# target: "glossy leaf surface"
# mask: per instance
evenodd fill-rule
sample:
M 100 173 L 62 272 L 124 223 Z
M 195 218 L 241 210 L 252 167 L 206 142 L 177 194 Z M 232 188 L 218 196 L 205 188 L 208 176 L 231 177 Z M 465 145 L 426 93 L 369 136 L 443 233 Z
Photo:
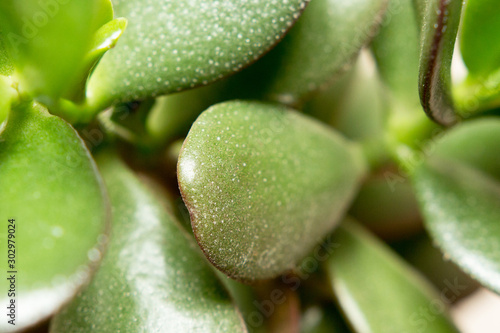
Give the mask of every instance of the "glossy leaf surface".
M 461 29 L 460 42 L 460 48 L 463 59 L 469 71 L 469 74 L 475 76 L 487 76 L 493 71 L 500 70 L 500 20 L 499 3 L 495 0 L 468 0 L 464 8 L 463 21 Z
M 297 105 L 304 101 L 311 93 L 329 84 L 336 74 L 337 76 L 354 61 L 359 51 L 376 33 L 387 5 L 387 0 L 340 0 L 313 0 L 296 24 L 279 45 L 260 61 L 246 71 L 245 75 L 238 79 L 250 89 L 259 89 L 264 98 L 290 105 Z
M 258 0 L 254 1 L 240 0 L 211 1 L 195 0 L 135 0 L 131 1 L 119 0 L 113 2 L 116 16 L 125 17 L 129 22 L 127 29 L 117 46 L 104 57 L 91 78 L 88 93 L 89 103 L 97 108 L 113 103 L 140 99 L 169 93 L 205 84 L 235 72 L 257 59 L 280 39 L 298 17 L 309 0 Z
M 20 90 L 40 99 L 45 103 L 50 103 L 55 99 L 72 93 L 72 89 L 87 77 L 81 71 L 91 69 L 82 65 L 84 59 L 92 44 L 94 33 L 103 25 L 113 18 L 113 12 L 110 0 L 60 0 L 48 1 L 26 0 L 22 1 L 6 0 L 0 3 L 0 27 L 3 31 L 5 45 L 9 51 L 16 69 L 16 80 L 20 85 Z
M 448 126 L 457 121 L 451 90 L 451 64 L 457 32 L 460 20 L 461 12 L 463 1 L 437 0 L 431 0 L 427 2 L 421 35 L 422 43 L 420 58 L 419 90 L 421 103 L 425 111 L 429 117 L 438 123 Z
M 113 209 L 113 227 L 108 250 L 98 271 L 88 288 L 77 296 L 52 322 L 51 332 L 166 332 L 246 332 L 243 321 L 231 301 L 228 295 L 196 245 L 165 210 L 160 200 L 153 196 L 113 152 L 103 151 L 97 158 L 98 164 L 108 189 Z
M 465 124 L 452 131 L 437 144 L 435 153 L 426 164 L 417 169 L 414 178 L 417 194 L 429 231 L 444 253 L 468 273 L 484 285 L 495 291 L 500 293 L 500 258 L 498 248 L 500 233 L 498 222 L 500 218 L 500 162 L 498 151 L 498 141 L 500 137 L 500 122 L 495 119 L 485 119 Z
M 19 316 L 16 328 L 20 329 L 45 319 L 71 298 L 89 277 L 89 264 L 95 265 L 99 261 L 102 239 L 109 213 L 107 201 L 100 177 L 87 149 L 75 130 L 62 120 L 48 114 L 47 110 L 38 105 L 22 104 L 12 110 L 6 127 L 0 138 L 0 217 L 3 225 L 0 235 L 2 248 L 7 248 L 7 219 L 15 219 L 15 236 L 16 260 L 14 270 L 18 271 L 16 283 L 18 312 Z M 0 332 L 8 329 L 6 319 L 0 322 Z M 2 290 L 8 290 L 7 280 L 3 278 L 0 283 Z M 7 272 L 7 260 L 3 260 L 0 265 L 2 271 Z M 1 296 L 0 304 L 5 305 L 8 301 L 6 293 Z
M 190 212 L 193 229 L 198 242 L 208 259 L 223 272 L 233 278 L 244 280 L 254 280 L 271 278 L 295 266 L 327 232 L 333 229 L 346 209 L 364 172 L 364 164 L 357 147 L 342 138 L 331 129 L 307 117 L 287 108 L 254 102 L 231 101 L 214 106 L 203 113 L 196 121 L 186 139 L 179 157 L 178 170 L 178 179 L 183 198 Z
M 368 332 L 373 333 L 428 332 L 439 333 L 458 332 L 445 314 L 448 295 L 444 293 L 440 295 L 432 290 L 429 284 L 392 252 L 374 237 L 352 221 L 348 220 L 335 232 L 332 238 L 333 242 L 338 245 L 326 263 L 326 268 L 329 273 L 333 289 L 344 314 L 356 332 L 364 333 Z M 427 313 L 432 313 L 430 319 Z

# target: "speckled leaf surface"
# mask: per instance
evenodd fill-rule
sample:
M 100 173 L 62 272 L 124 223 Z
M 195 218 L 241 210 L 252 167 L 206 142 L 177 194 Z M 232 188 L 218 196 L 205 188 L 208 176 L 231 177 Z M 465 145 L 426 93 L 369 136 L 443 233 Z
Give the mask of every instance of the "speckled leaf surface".
M 108 189 L 112 205 L 113 217 L 113 231 L 111 235 L 108 250 L 98 271 L 88 288 L 80 294 L 53 320 L 50 332 L 55 333 L 90 332 L 176 332 L 246 332 L 243 321 L 220 282 L 195 244 L 165 210 L 160 200 L 153 196 L 113 152 L 104 150 L 96 159 Z
M 419 74 L 419 89 L 420 99 L 423 107 L 428 116 L 436 122 L 447 126 L 452 124 L 457 121 L 451 90 L 451 64 L 457 32 L 459 25 L 463 1 L 437 0 L 431 0 L 427 2 L 425 15 L 423 19 L 421 35 L 421 46 Z
M 262 91 L 262 95 L 267 99 L 290 105 L 297 105 L 304 101 L 311 93 L 329 84 L 332 79 L 352 63 L 359 51 L 377 32 L 387 5 L 387 0 L 313 0 L 296 24 L 280 44 L 254 66 L 247 70 L 250 80 L 244 75 L 241 80 L 250 81 L 251 85 Z
M 205 84 L 235 72 L 257 59 L 278 41 L 292 25 L 309 1 L 305 0 L 232 0 L 215 1 L 193 0 L 116 0 L 114 6 L 116 15 L 127 18 L 129 22 L 127 29 L 117 47 L 109 52 L 102 60 L 91 79 L 88 89 L 88 100 L 91 105 L 106 106 L 113 102 L 135 100 L 173 92 Z
M 16 282 L 16 298 L 18 314 L 17 330 L 24 328 L 48 317 L 72 297 L 86 280 L 90 272 L 89 264 L 95 265 L 100 256 L 101 244 L 109 214 L 107 200 L 100 177 L 87 149 L 75 130 L 62 120 L 49 114 L 40 105 L 23 104 L 13 109 L 4 132 L 0 135 L 0 215 L 2 227 L 0 233 L 2 249 L 7 247 L 7 219 L 15 219 L 16 228 L 15 239 L 16 257 L 15 270 L 19 272 Z M 1 295 L 0 304 L 4 307 L 9 301 L 6 293 Z M 0 283 L 1 290 L 8 290 L 7 279 L 3 278 Z M 6 320 L 1 320 L 0 331 L 4 332 L 8 329 Z M 7 269 L 7 260 L 1 260 L 0 267 L 4 273 Z
M 476 76 L 487 76 L 492 71 L 500 69 L 500 20 L 499 3 L 495 0 L 468 0 L 465 6 L 463 16 L 460 39 L 460 48 L 463 59 L 471 75 Z
M 327 262 L 326 266 L 333 289 L 344 314 L 356 332 L 365 333 L 396 333 L 405 332 L 409 333 L 426 332 L 441 333 L 458 332 L 446 315 L 447 297 L 452 297 L 451 292 L 439 294 L 432 289 L 429 284 L 381 242 L 364 230 L 352 220 L 346 220 L 334 234 L 332 239 L 337 246 Z M 431 321 L 428 313 L 432 313 Z
M 20 90 L 47 103 L 51 102 L 55 99 L 73 93 L 72 89 L 89 73 L 82 73 L 82 63 L 93 42 L 93 35 L 101 26 L 113 18 L 113 12 L 110 0 L 75 0 L 69 1 L 5 0 L 0 3 L 0 28 L 3 32 L 5 45 L 9 52 L 16 70 L 16 79 L 19 83 Z
M 418 169 L 414 176 L 414 181 L 418 198 L 423 212 L 428 230 L 443 252 L 464 270 L 484 285 L 500 294 L 500 257 L 498 248 L 500 237 L 500 174 L 500 161 L 498 151 L 498 141 L 500 137 L 500 122 L 494 118 L 465 124 L 452 131 L 437 144 L 436 151 L 427 163 Z
M 357 147 L 342 138 L 331 129 L 290 109 L 262 103 L 232 101 L 214 106 L 203 113 L 193 125 L 180 153 L 178 167 L 178 179 L 183 198 L 190 212 L 192 225 L 197 241 L 209 260 L 228 276 L 242 280 L 255 280 L 271 278 L 295 266 L 325 234 L 334 228 L 347 207 L 364 172 L 364 162 Z

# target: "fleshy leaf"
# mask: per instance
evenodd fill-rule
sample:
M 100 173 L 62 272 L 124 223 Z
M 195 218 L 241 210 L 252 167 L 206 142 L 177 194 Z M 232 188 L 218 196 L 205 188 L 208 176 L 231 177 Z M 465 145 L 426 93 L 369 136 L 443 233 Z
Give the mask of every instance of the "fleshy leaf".
M 487 77 L 490 72 L 500 70 L 500 20 L 499 3 L 495 0 L 468 0 L 465 6 L 463 16 L 460 39 L 460 48 L 463 60 L 469 71 L 469 75 Z
M 500 40 L 499 36 L 500 28 L 500 15 L 498 11 L 498 2 L 494 0 L 468 0 L 465 6 L 463 16 L 463 22 L 461 26 L 460 47 L 463 60 L 469 71 L 466 79 L 454 88 L 454 96 L 459 113 L 465 117 L 478 112 L 499 107 L 500 103 Z
M 113 209 L 113 229 L 108 250 L 99 269 L 88 288 L 82 292 L 60 313 L 53 319 L 50 331 L 54 333 L 65 332 L 241 332 L 246 332 L 243 321 L 220 282 L 196 245 L 165 210 L 160 200 L 153 196 L 113 152 L 104 150 L 97 157 L 98 164 L 108 189 Z
M 430 285 L 398 257 L 374 237 L 364 230 L 352 220 L 346 220 L 333 235 L 332 240 L 337 246 L 326 263 L 326 267 L 333 289 L 344 314 L 356 332 L 384 333 L 417 332 L 428 332 L 439 333 L 458 332 L 446 315 L 445 310 L 450 301 L 451 292 L 439 294 L 432 289 Z M 432 321 L 427 316 L 428 312 L 432 312 Z
M 427 3 L 421 35 L 422 43 L 420 58 L 419 90 L 421 103 L 425 111 L 429 117 L 438 123 L 447 126 L 451 125 L 457 121 L 451 89 L 451 64 L 457 32 L 459 25 L 463 1 L 437 0 L 430 0 Z
M 4 37 L 2 32 L 0 30 L 0 75 L 8 76 L 12 74 L 14 69 L 13 68 L 12 62 L 8 53 L 7 52 L 5 45 L 5 37 Z
M 335 227 L 350 202 L 364 172 L 365 166 L 358 147 L 348 142 L 326 126 L 287 108 L 254 102 L 233 101 L 212 106 L 197 119 L 190 131 L 179 156 L 178 179 L 183 198 L 190 212 L 192 225 L 197 241 L 209 260 L 224 273 L 233 278 L 246 281 L 272 278 L 295 266 L 327 232 Z
M 329 84 L 336 74 L 337 76 L 354 61 L 359 51 L 377 32 L 387 5 L 387 0 L 313 0 L 287 36 L 266 56 L 235 79 L 248 90 L 257 89 L 264 98 L 289 105 L 296 106 L 302 102 L 313 92 Z
M 82 63 L 86 54 L 92 45 L 94 33 L 104 24 L 113 19 L 113 12 L 110 0 L 49 0 L 45 1 L 31 0 L 18 1 L 14 0 L 5 0 L 0 3 L 0 27 L 3 31 L 5 39 L 5 45 L 9 51 L 16 70 L 16 79 L 19 83 L 20 91 L 27 93 L 48 104 L 52 104 L 60 97 L 73 93 L 72 89 L 80 84 L 83 68 Z
M 386 20 L 373 40 L 372 47 L 377 63 L 377 67 L 380 73 L 381 78 L 387 85 L 398 100 L 406 106 L 415 109 L 420 106 L 418 95 L 418 70 L 420 46 L 420 31 L 414 5 L 412 0 L 404 0 L 400 1 L 391 1 L 389 5 L 388 12 Z
M 3 272 L 10 270 L 16 271 L 16 303 L 19 316 L 15 327 L 19 330 L 47 318 L 72 297 L 89 277 L 90 269 L 99 261 L 109 212 L 107 198 L 97 169 L 84 144 L 73 128 L 59 118 L 49 115 L 47 110 L 36 104 L 21 104 L 11 111 L 6 127 L 0 138 L 0 181 L 2 190 L 0 194 L 0 216 L 2 223 L 0 234 L 2 247 L 7 248 L 7 224 L 9 219 L 15 219 L 15 239 L 16 258 L 14 263 L 3 260 L 0 265 Z M 13 328 L 3 319 L 0 323 L 0 332 Z M 1 289 L 8 290 L 8 280 L 2 278 L 0 284 Z M 1 296 L 0 303 L 5 306 L 9 301 L 6 293 Z
M 119 0 L 114 2 L 115 13 L 129 21 L 127 29 L 116 47 L 105 55 L 90 80 L 87 93 L 88 103 L 95 108 L 100 109 L 114 103 L 137 100 L 203 85 L 235 72 L 257 59 L 280 39 L 297 19 L 309 0 L 257 0 L 253 1 L 239 0 L 214 1 L 194 0 L 135 0 L 131 1 Z
M 445 254 L 465 271 L 484 285 L 500 294 L 500 258 L 498 247 L 500 236 L 500 174 L 500 161 L 498 153 L 498 144 L 500 136 L 500 122 L 495 119 L 484 119 L 462 125 L 438 142 L 434 153 L 428 161 L 416 170 L 414 180 L 417 194 L 429 232 Z

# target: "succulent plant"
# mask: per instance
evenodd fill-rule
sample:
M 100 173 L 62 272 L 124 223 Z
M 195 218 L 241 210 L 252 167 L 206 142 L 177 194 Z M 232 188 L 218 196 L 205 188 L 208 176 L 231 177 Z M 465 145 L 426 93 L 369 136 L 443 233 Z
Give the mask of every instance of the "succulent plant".
M 500 25 L 496 0 L 162 0 L 3 0 L 0 4 L 0 219 L 2 332 L 399 332 L 459 332 L 448 311 L 456 300 L 471 293 L 479 285 L 500 294 Z

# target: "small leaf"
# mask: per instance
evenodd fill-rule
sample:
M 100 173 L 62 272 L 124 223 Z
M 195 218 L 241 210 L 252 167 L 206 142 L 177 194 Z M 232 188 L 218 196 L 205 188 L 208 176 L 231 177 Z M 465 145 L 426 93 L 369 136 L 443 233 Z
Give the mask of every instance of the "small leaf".
M 282 107 L 252 102 L 233 101 L 214 106 L 200 115 L 188 134 L 179 157 L 178 170 L 178 179 L 183 198 L 190 212 L 192 225 L 197 241 L 210 261 L 223 272 L 232 278 L 249 281 L 272 278 L 295 266 L 325 234 L 335 227 L 351 200 L 364 172 L 365 166 L 357 146 L 350 143 L 325 126 L 292 110 Z
M 88 88 L 88 103 L 98 109 L 120 102 L 143 99 L 203 85 L 238 71 L 258 58 L 275 44 L 283 36 L 300 14 L 309 0 L 257 0 L 253 1 L 239 0 L 218 1 L 156 0 L 140 0 L 126 1 L 121 0 L 113 2 L 116 15 L 126 18 L 129 22 L 128 27 L 117 47 L 106 54 L 91 78 Z
M 16 71 L 16 79 L 19 83 L 20 91 L 28 94 L 47 104 L 54 104 L 58 98 L 73 93 L 74 87 L 79 85 L 83 70 L 81 65 L 92 43 L 94 34 L 101 26 L 113 18 L 113 12 L 110 0 L 78 0 L 66 1 L 49 0 L 45 1 L 31 0 L 5 0 L 0 3 L 0 27 L 3 31 L 5 38 L 5 45 L 8 49 L 13 61 Z
M 500 70 L 500 19 L 499 4 L 497 0 L 468 0 L 465 6 L 463 16 L 460 39 L 460 49 L 465 64 L 469 70 L 469 74 L 475 77 L 487 77 L 493 71 Z
M 88 288 L 81 293 L 60 313 L 53 319 L 50 331 L 54 333 L 85 332 L 246 332 L 243 321 L 217 277 L 195 244 L 165 210 L 161 202 L 153 196 L 111 151 L 103 151 L 97 158 L 99 166 L 105 180 L 110 196 L 113 212 L 113 229 L 108 250 L 98 271 Z
M 277 101 L 289 105 L 298 105 L 302 102 L 313 92 L 329 84 L 335 75 L 339 75 L 345 68 L 355 60 L 359 51 L 377 32 L 387 5 L 387 0 L 362 0 L 358 1 L 340 0 L 314 0 L 308 7 L 287 36 L 265 57 L 247 70 L 239 79 L 249 89 L 258 89 L 266 99 Z
M 500 293 L 500 255 L 498 249 L 500 234 L 500 172 L 500 160 L 497 152 L 500 133 L 500 122 L 495 119 L 486 119 L 464 124 L 439 141 L 430 160 L 415 171 L 414 180 L 417 195 L 424 214 L 426 225 L 433 238 L 445 253 L 466 272 L 490 289 Z
M 376 239 L 351 220 L 347 220 L 333 235 L 332 242 L 338 245 L 326 263 L 333 289 L 344 314 L 356 332 L 366 333 L 434 332 L 432 333 L 458 332 L 445 313 L 449 295 L 445 293 L 439 294 L 433 290 L 431 286 L 397 256 Z M 428 313 L 433 313 L 429 319 Z
M 18 272 L 16 282 L 16 303 L 18 307 L 17 329 L 25 328 L 49 317 L 62 305 L 72 298 L 82 284 L 89 278 L 90 270 L 99 260 L 109 207 L 103 186 L 95 165 L 83 142 L 78 136 L 75 130 L 62 120 L 48 114 L 47 110 L 36 104 L 17 105 L 11 112 L 5 129 L 0 138 L 0 219 L 3 226 L 0 235 L 2 247 L 7 248 L 7 225 L 9 219 L 15 219 L 15 250 L 15 264 L 2 260 L 0 266 L 2 271 L 13 270 Z M 6 320 L 1 320 L 0 331 L 11 329 Z M 7 279 L 3 278 L 0 283 L 1 290 L 8 290 Z M 0 304 L 8 304 L 7 293 L 2 293 Z M 7 263 L 15 266 L 7 268 Z
M 451 64 L 457 32 L 459 25 L 463 1 L 437 0 L 429 0 L 427 4 L 421 35 L 422 41 L 422 47 L 420 55 L 419 93 L 422 106 L 429 117 L 438 123 L 447 126 L 451 125 L 457 121 L 454 105 L 451 92 Z

